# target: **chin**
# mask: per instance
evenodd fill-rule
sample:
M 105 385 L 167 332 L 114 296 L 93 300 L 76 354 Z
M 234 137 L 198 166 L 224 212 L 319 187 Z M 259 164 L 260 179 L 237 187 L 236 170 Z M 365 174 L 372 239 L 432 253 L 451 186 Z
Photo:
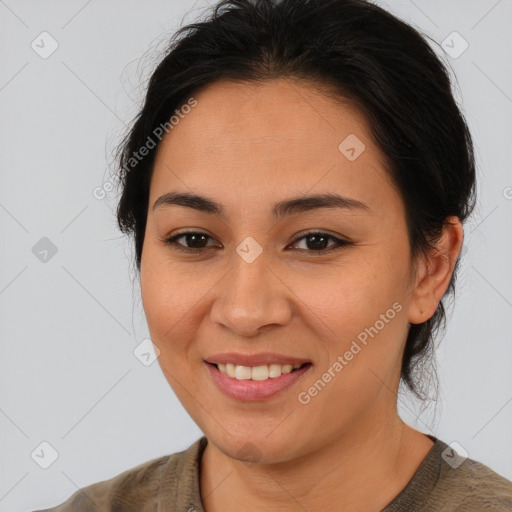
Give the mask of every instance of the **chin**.
M 227 456 L 233 459 L 252 464 L 268 464 L 281 462 L 285 462 L 293 458 L 296 449 L 299 442 L 297 436 L 289 434 L 289 426 L 280 435 L 276 432 L 263 430 L 261 427 L 248 428 L 237 434 L 230 435 L 223 430 L 222 435 L 207 436 L 209 441 Z

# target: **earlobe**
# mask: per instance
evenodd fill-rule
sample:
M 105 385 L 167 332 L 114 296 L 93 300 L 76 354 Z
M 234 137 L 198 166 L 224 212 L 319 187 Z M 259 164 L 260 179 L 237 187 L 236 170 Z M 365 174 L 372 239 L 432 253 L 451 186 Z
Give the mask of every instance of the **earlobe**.
M 412 300 L 409 312 L 409 322 L 415 324 L 423 323 L 433 316 L 449 285 L 457 259 L 461 249 L 464 237 L 462 225 L 458 217 L 448 217 L 442 235 L 439 240 L 422 261 L 418 269 L 415 287 L 412 293 Z

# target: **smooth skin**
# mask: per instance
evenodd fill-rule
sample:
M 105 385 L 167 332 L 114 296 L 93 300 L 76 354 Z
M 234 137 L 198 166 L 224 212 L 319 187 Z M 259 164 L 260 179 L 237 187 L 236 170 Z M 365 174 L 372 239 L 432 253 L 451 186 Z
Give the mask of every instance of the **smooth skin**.
M 140 275 L 143 304 L 152 340 L 160 351 L 159 364 L 178 399 L 209 440 L 200 466 L 200 489 L 205 512 L 256 511 L 378 511 L 388 504 L 407 484 L 433 444 L 427 436 L 406 425 L 398 416 L 396 404 L 402 354 L 410 324 L 424 322 L 433 315 L 449 283 L 464 238 L 459 218 L 451 217 L 435 250 L 412 262 L 406 225 L 404 205 L 385 168 L 385 158 L 371 138 L 369 127 L 359 111 L 304 82 L 277 79 L 257 84 L 224 81 L 211 84 L 194 95 L 198 103 L 161 141 L 154 165 Z M 273 352 L 310 360 L 313 366 L 292 387 L 267 400 L 246 403 L 226 396 L 213 384 L 204 360 L 213 354 L 226 352 L 254 353 Z M 307 391 L 366 328 L 371 326 L 397 302 L 403 307 L 307 405 L 298 401 L 299 392 Z M 272 205 L 288 198 L 331 192 L 366 203 L 369 209 L 321 208 L 276 219 L 271 216 Z M 171 191 L 192 193 L 208 197 L 224 206 L 223 216 L 180 205 L 153 206 L 157 198 Z M 320 231 L 353 243 L 329 252 L 299 236 L 303 230 Z M 337 147 L 349 135 L 355 133 L 366 149 L 352 162 Z M 235 250 L 250 235 L 263 249 L 262 254 L 249 264 Z M 164 240 L 184 230 L 207 234 L 202 243 L 183 236 L 171 246 Z M 199 248 L 199 253 L 178 253 L 175 246 Z M 253 464 L 243 460 L 247 453 L 253 453 Z M 330 238 L 323 248 L 337 245 Z

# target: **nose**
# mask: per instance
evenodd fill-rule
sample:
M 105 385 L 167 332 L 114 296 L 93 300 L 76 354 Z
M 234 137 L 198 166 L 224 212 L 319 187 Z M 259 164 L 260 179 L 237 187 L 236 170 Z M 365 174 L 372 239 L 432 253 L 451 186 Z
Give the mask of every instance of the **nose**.
M 293 309 L 292 304 L 293 293 L 279 275 L 277 269 L 271 267 L 268 260 L 263 253 L 254 261 L 250 263 L 235 255 L 232 269 L 219 284 L 218 294 L 211 308 L 210 317 L 213 322 L 230 330 L 236 336 L 249 338 L 257 336 L 263 330 L 269 326 L 285 326 L 291 321 Z

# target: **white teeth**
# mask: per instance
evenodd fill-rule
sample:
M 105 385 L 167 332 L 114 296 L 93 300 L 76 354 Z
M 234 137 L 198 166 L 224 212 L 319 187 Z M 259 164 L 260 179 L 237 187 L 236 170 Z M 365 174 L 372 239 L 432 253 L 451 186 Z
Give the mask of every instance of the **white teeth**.
M 282 365 L 278 364 L 262 365 L 253 367 L 247 366 L 219 363 L 217 366 L 220 372 L 232 378 L 239 380 L 251 380 L 262 381 L 271 378 L 276 378 L 284 374 L 290 373 L 293 370 L 300 368 L 301 364 L 293 365 Z
M 252 371 L 251 367 L 241 366 L 237 365 L 235 368 L 235 378 L 239 380 L 247 380 L 251 379 Z
M 252 380 L 260 380 L 258 381 L 267 380 L 269 377 L 269 369 L 267 365 L 265 365 L 261 366 L 253 367 L 251 372 L 251 376 Z
M 281 365 L 277 364 L 273 364 L 269 365 L 269 377 L 271 378 L 275 378 L 281 376 Z
M 235 378 L 235 365 L 231 364 L 226 364 L 226 373 L 229 377 L 234 378 Z

